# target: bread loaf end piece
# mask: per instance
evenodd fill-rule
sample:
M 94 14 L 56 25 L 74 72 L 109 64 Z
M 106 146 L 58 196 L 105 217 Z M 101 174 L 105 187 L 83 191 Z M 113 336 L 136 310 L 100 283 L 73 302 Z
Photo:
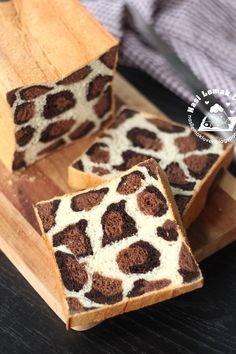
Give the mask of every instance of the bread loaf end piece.
M 1 140 L 5 140 L 1 145 L 0 158 L 10 170 L 16 170 L 29 165 L 50 153 L 56 149 L 71 143 L 83 137 L 95 134 L 111 123 L 114 116 L 114 103 L 113 78 L 117 60 L 117 40 L 109 34 L 93 16 L 77 1 L 34 1 L 19 1 L 15 0 L 16 11 L 12 2 L 0 4 L 0 49 L 3 54 L 0 59 L 1 74 L 0 87 L 0 98 L 3 103 L 0 114 Z

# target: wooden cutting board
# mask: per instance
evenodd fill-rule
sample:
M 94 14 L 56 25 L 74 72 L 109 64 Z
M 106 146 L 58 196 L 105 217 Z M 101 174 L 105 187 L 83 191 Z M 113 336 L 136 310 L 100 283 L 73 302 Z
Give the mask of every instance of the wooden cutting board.
M 32 208 L 32 204 L 70 191 L 67 185 L 67 167 L 90 143 L 92 139 L 86 139 L 81 142 L 76 143 L 61 150 L 38 162 L 26 170 L 12 175 L 0 163 L 0 248 L 31 285 L 58 316 L 64 321 L 63 315 L 55 280 L 53 274 L 48 250 L 39 233 L 39 229 Z M 217 188 L 210 194 L 207 205 L 201 215 L 188 230 L 189 241 L 199 262 L 224 247 L 236 238 L 236 179 L 226 172 Z M 135 108 L 153 113 L 168 119 L 161 112 L 126 81 L 117 74 L 116 81 L 116 91 L 119 99 Z

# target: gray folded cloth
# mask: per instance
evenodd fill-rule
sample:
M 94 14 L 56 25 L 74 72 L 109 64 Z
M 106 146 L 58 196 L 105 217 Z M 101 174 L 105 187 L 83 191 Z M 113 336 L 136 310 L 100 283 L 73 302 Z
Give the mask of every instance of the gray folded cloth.
M 141 40 L 135 29 L 130 26 L 125 9 L 126 2 L 137 8 L 147 22 L 152 25 L 159 36 L 169 44 L 182 61 L 186 63 L 200 80 L 210 89 L 218 88 L 236 92 L 236 2 L 232 0 L 208 0 L 204 1 L 192 0 L 118 0 L 82 0 L 87 7 L 104 25 L 111 32 L 121 40 L 120 53 L 120 63 L 143 70 L 156 79 L 169 89 L 188 102 L 193 101 L 193 96 L 176 75 L 174 71 L 162 56 L 145 45 Z

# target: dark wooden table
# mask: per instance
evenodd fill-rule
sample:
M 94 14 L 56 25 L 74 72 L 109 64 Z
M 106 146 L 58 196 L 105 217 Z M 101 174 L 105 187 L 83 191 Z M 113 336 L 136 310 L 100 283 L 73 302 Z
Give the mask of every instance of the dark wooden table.
M 220 353 L 236 353 L 236 241 L 229 246 L 202 263 L 201 267 L 205 278 L 205 286 L 201 289 L 172 300 L 109 320 L 86 332 L 66 331 L 64 325 L 10 263 L 4 255 L 0 252 L 0 354 L 29 353 L 35 354 L 66 353 L 95 353 L 126 353 L 167 353 L 174 354 L 197 353 L 201 354 Z M 142 73 L 135 70 L 120 68 L 122 74 L 127 78 L 141 91 L 167 114 L 174 119 L 185 122 L 187 105 L 160 85 Z

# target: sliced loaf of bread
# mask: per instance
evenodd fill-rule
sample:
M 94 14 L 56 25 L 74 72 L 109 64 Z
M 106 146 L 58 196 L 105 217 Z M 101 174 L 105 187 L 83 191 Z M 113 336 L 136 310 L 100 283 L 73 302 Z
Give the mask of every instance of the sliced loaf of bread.
M 86 136 L 90 136 L 101 130 L 110 123 L 114 116 L 114 101 L 113 78 L 117 60 L 118 41 L 94 18 L 78 0 L 39 0 L 25 1 L 17 0 L 5 2 L 0 1 L 0 68 L 1 72 L 0 89 L 0 159 L 10 171 L 20 169 L 31 164 L 55 150 Z

